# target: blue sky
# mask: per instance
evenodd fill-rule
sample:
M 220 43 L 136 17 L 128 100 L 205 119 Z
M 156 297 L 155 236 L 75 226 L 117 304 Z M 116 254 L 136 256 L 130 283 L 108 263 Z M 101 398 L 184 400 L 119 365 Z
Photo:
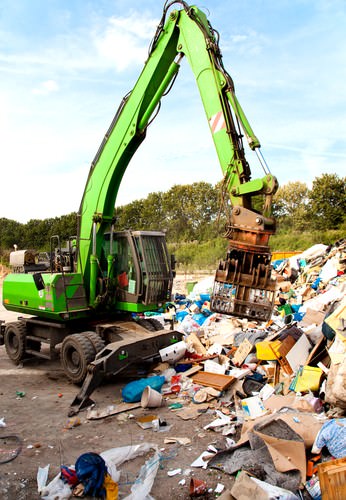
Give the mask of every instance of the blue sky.
M 163 1 L 121 0 L 0 0 L 0 104 L 1 174 L 0 216 L 19 221 L 59 216 L 78 210 L 91 162 L 122 98 L 134 85 L 146 59 L 148 47 L 162 13 Z M 204 0 L 195 4 L 207 13 L 211 24 L 219 32 L 224 65 L 234 80 L 238 97 L 253 128 L 262 145 L 262 152 L 271 170 L 281 184 L 299 180 L 311 185 L 312 180 L 323 173 L 336 173 L 341 177 L 346 175 L 346 35 L 346 1 L 342 0 L 245 0 L 238 2 Z M 172 185 L 204 181 L 216 184 L 222 176 L 200 98 L 189 67 L 184 61 L 172 91 L 163 101 L 159 115 L 150 127 L 146 138 L 127 169 L 118 195 L 117 206 L 145 197 L 151 192 L 168 190 Z M 254 178 L 263 174 L 254 155 L 250 150 L 247 155 Z

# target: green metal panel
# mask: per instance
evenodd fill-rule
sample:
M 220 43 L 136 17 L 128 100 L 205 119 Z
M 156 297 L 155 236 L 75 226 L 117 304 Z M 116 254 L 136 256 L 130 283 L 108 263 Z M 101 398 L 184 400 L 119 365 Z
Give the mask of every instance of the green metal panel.
M 141 313 L 139 312 L 151 311 L 153 310 L 153 306 L 152 304 L 146 305 L 139 303 L 121 302 L 117 302 L 116 304 L 116 308 L 121 311 L 134 312 Z
M 43 318 L 55 319 L 59 321 L 74 318 L 81 318 L 86 316 L 89 312 L 86 302 L 81 274 L 71 273 L 63 275 L 58 273 L 54 274 L 42 274 L 43 281 L 45 286 L 43 290 L 37 290 L 32 274 L 26 274 L 14 273 L 8 275 L 3 282 L 3 301 L 4 307 L 8 310 L 28 314 L 38 315 Z

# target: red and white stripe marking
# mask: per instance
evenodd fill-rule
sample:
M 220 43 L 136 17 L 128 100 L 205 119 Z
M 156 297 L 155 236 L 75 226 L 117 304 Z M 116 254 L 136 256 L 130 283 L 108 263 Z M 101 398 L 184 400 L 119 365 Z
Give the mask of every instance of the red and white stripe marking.
M 212 116 L 209 121 L 210 127 L 213 134 L 214 134 L 219 131 L 226 128 L 226 123 L 222 111 L 219 111 L 219 112 Z

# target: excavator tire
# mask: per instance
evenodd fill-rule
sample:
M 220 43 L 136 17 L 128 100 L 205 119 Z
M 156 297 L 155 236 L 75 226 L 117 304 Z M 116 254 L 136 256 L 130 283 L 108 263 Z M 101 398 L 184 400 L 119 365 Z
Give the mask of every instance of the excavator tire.
M 154 318 L 149 318 L 148 320 L 154 328 L 154 331 L 159 331 L 163 329 L 161 322 Z
M 25 324 L 20 321 L 16 321 L 8 324 L 5 329 L 4 336 L 4 342 L 6 350 L 8 356 L 15 364 L 19 364 L 21 360 L 25 357 L 25 346 L 26 336 L 27 332 Z
M 136 319 L 136 323 L 137 323 L 144 328 L 149 331 L 152 332 L 156 331 L 156 329 L 154 325 L 153 325 L 149 319 Z
M 105 347 L 105 343 L 103 339 L 95 332 L 91 331 L 86 331 L 88 332 L 83 332 L 83 335 L 89 339 L 93 346 L 96 354 L 101 351 Z
M 81 384 L 86 376 L 89 363 L 95 359 L 95 348 L 91 341 L 84 334 L 73 334 L 67 336 L 62 342 L 60 355 L 61 363 L 65 373 L 70 380 L 77 385 Z

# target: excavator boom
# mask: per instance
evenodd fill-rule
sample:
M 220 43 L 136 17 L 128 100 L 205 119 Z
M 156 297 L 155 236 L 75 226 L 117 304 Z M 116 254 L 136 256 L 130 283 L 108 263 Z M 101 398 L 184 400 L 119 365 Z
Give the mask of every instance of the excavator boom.
M 270 253 L 268 245 L 269 236 L 275 232 L 275 222 L 271 215 L 271 199 L 277 188 L 277 181 L 267 170 L 263 178 L 251 180 L 251 172 L 244 153 L 243 140 L 244 134 L 251 149 L 258 150 L 261 144 L 254 134 L 235 94 L 233 81 L 224 68 L 217 35 L 204 13 L 196 7 L 180 1 L 168 4 L 179 3 L 183 8 L 169 12 L 166 7 L 151 45 L 146 63 L 132 91 L 124 98 L 91 166 L 79 212 L 77 272 L 83 275 L 91 308 L 97 301 L 96 285 L 98 278 L 98 259 L 106 228 L 112 223 L 116 198 L 123 175 L 129 162 L 146 135 L 148 125 L 157 111 L 161 98 L 174 81 L 179 70 L 181 57 L 186 57 L 196 80 L 224 178 L 224 182 L 232 207 L 230 220 L 226 235 L 230 243 L 226 259 L 221 262 L 216 273 L 212 302 L 213 311 L 253 318 L 268 319 L 273 305 L 275 285 L 270 276 Z M 264 199 L 263 211 L 258 212 L 253 209 L 253 198 L 261 194 Z

